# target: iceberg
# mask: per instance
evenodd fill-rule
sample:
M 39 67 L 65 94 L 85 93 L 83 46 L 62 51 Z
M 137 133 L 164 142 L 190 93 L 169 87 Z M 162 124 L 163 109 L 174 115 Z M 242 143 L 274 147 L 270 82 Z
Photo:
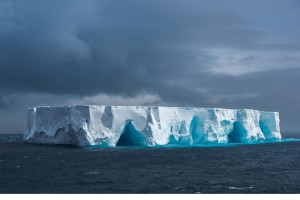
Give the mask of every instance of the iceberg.
M 138 106 L 99 106 L 71 105 L 73 106 L 55 107 L 42 106 L 28 109 L 27 118 L 27 128 L 24 133 L 24 140 L 29 143 L 50 144 L 63 144 L 81 146 L 114 147 L 119 146 L 145 146 L 180 145 L 192 145 L 217 143 L 250 143 L 264 141 L 277 141 L 281 139 L 278 112 L 268 112 L 249 109 L 232 109 L 210 108 L 182 107 Z

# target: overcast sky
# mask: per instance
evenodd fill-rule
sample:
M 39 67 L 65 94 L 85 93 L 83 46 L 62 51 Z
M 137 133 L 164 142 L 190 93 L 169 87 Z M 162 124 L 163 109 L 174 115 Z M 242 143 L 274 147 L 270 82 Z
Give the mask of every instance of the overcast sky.
M 27 107 L 42 105 L 93 104 L 134 105 L 154 105 L 241 108 L 248 108 L 280 112 L 282 131 L 299 131 L 300 111 L 300 1 L 296 0 L 180 0 L 42 0 L 0 0 L 0 133 L 23 133 L 26 126 L 26 113 Z

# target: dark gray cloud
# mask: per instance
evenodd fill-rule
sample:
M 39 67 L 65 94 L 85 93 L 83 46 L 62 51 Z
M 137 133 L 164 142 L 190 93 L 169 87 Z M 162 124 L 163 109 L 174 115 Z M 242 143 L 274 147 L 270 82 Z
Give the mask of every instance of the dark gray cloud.
M 34 0 L 21 1 L 4 0 L 0 2 L 0 97 L 0 119 L 7 122 L 6 114 L 11 112 L 12 118 L 17 115 L 25 118 L 26 107 L 37 105 L 61 105 L 71 103 L 97 103 L 141 104 L 182 105 L 210 107 L 251 108 L 280 111 L 282 118 L 282 126 L 284 130 L 297 130 L 298 121 L 297 114 L 300 109 L 296 107 L 300 97 L 297 86 L 300 82 L 300 55 L 300 17 L 298 1 L 240 1 L 236 0 L 206 1 L 191 0 L 187 1 L 167 0 L 142 1 L 134 0 L 125 1 L 117 0 L 100 1 L 66 0 L 62 1 Z M 20 123 L 14 127 L 16 132 L 24 129 L 24 120 L 18 117 Z M 0 131 L 14 131 L 4 121 Z
M 0 95 L 0 110 L 9 109 L 12 105 L 13 107 L 13 105 L 15 101 L 15 99 L 11 97 L 1 97 Z

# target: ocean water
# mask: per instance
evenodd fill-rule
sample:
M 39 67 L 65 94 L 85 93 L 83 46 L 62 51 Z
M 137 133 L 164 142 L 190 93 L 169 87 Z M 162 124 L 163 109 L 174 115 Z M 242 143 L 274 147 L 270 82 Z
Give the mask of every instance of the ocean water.
M 0 193 L 124 193 L 247 193 L 300 193 L 300 133 L 282 133 L 284 138 L 283 142 L 246 145 L 185 147 L 167 148 L 129 148 L 123 147 L 98 149 L 100 148 L 81 148 L 59 145 L 55 146 L 47 145 L 27 144 L 22 141 L 22 135 L 10 135 L 0 134 Z

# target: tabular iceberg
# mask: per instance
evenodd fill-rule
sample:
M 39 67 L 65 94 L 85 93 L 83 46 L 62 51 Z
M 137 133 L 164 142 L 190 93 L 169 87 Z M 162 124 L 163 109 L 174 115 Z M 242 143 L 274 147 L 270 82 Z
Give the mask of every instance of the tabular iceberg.
M 210 143 L 246 143 L 257 142 L 267 140 L 280 140 L 279 112 L 267 112 L 248 109 L 231 109 L 209 108 L 179 107 L 139 106 L 89 106 L 73 105 L 75 106 L 55 107 L 37 107 L 28 109 L 27 129 L 24 134 L 24 140 L 31 143 L 62 144 L 67 144 L 81 146 L 87 146 L 96 145 L 100 147 L 131 146 L 152 146 L 172 144 L 185 145 L 192 145 Z

